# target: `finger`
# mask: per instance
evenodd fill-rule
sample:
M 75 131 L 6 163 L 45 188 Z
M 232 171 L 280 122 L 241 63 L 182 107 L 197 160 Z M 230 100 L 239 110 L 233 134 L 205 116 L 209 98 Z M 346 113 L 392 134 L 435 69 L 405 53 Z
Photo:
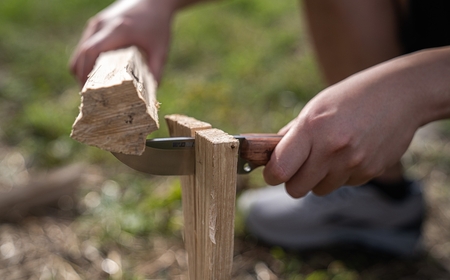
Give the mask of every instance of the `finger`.
M 289 122 L 289 123 L 279 130 L 278 134 L 279 134 L 283 135 L 287 133 L 297 120 L 297 118 L 294 119 Z
M 368 156 L 371 160 L 362 160 L 367 157 L 367 156 L 363 157 L 359 156 L 360 159 L 353 162 L 360 162 L 357 164 L 352 164 L 348 165 L 349 169 L 349 177 L 346 182 L 347 185 L 354 186 L 362 185 L 363 184 L 370 180 L 383 174 L 386 170 L 384 166 L 380 164 L 378 160 L 373 160 L 374 156 Z
M 308 158 L 296 173 L 286 184 L 286 190 L 291 197 L 295 198 L 299 198 L 304 196 L 310 191 L 325 178 L 328 172 L 328 167 L 324 163 L 325 161 L 319 159 L 313 151 Z
M 267 183 L 271 185 L 277 185 L 286 182 L 291 179 L 291 178 L 303 164 L 308 157 L 311 149 L 311 144 L 307 134 L 303 134 L 297 130 L 290 130 L 281 140 L 273 152 L 269 161 L 264 169 L 263 174 Z
M 372 179 L 377 177 L 381 175 L 385 172 L 385 169 L 381 169 L 377 172 L 371 173 L 355 172 L 351 175 L 345 183 L 347 185 L 354 186 L 358 186 L 362 185 L 366 183 Z
M 162 77 L 162 75 L 165 63 L 167 56 L 167 51 L 165 50 L 161 50 L 159 51 L 151 52 L 150 56 L 149 54 L 148 64 L 151 72 L 154 76 L 155 81 L 159 84 Z
M 69 64 L 70 70 L 72 74 L 76 75 L 76 63 L 80 54 L 80 50 L 87 40 L 100 29 L 102 25 L 100 21 L 94 18 L 89 20 L 87 25 L 83 32 L 81 37 L 71 57 Z
M 126 47 L 134 43 L 127 39 L 129 35 L 126 31 L 123 25 L 117 23 L 109 26 L 99 31 L 87 40 L 84 45 L 82 49 L 80 50 L 80 54 L 77 59 L 76 68 L 76 75 L 81 83 L 83 84 L 86 82 L 88 74 L 91 72 L 100 53 L 121 48 Z
M 312 192 L 317 195 L 322 196 L 326 195 L 346 184 L 348 177 L 341 172 L 335 172 L 334 174 L 330 173 L 329 173 L 312 189 Z
M 312 191 L 317 195 L 326 195 L 330 193 L 340 187 L 344 185 L 356 186 L 361 185 L 373 178 L 372 175 L 381 174 L 382 171 L 371 173 L 367 173 L 367 168 L 373 166 L 367 166 L 364 168 L 360 165 L 350 164 L 346 164 L 344 160 L 340 160 L 337 158 L 336 160 L 332 161 L 333 165 L 329 168 L 331 169 L 323 179 L 314 187 Z M 366 170 L 364 173 L 363 170 Z

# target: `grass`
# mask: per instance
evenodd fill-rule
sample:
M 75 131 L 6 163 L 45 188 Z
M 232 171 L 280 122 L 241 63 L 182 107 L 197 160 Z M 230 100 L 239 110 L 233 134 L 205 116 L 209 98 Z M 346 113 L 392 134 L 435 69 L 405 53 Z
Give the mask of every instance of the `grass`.
M 110 4 L 110 0 L 33 1 L 23 0 L 1 0 L 0 8 L 0 142 L 21 152 L 30 169 L 45 170 L 76 162 L 83 162 L 97 168 L 103 179 L 85 184 L 79 194 L 78 216 L 73 219 L 71 226 L 84 244 L 92 244 L 105 256 L 114 251 L 122 252 L 123 279 L 144 279 L 144 274 L 137 268 L 157 254 L 144 255 L 150 251 L 158 252 L 159 245 L 151 245 L 153 240 L 160 240 L 162 244 L 182 243 L 179 181 L 169 178 L 150 178 L 124 168 L 107 153 L 75 142 L 69 136 L 72 124 L 78 113 L 79 101 L 78 86 L 68 72 L 68 60 L 88 18 Z M 160 117 L 169 114 L 185 114 L 207 122 L 232 134 L 247 132 L 275 132 L 297 115 L 305 103 L 324 87 L 305 35 L 297 1 L 245 0 L 234 0 L 202 5 L 183 11 L 177 18 L 173 27 L 174 36 L 163 81 L 158 91 L 158 98 L 161 103 Z M 243 241 L 240 247 L 245 252 L 260 252 L 251 260 L 262 268 L 267 267 L 276 272 L 280 279 L 333 280 L 375 279 L 357 269 L 357 261 L 345 262 L 329 255 L 298 256 L 277 248 L 254 247 L 237 225 L 237 233 Z M 247 178 L 249 187 L 257 187 L 263 184 L 259 171 Z M 162 128 L 150 137 L 168 136 L 167 128 L 162 123 Z M 80 271 L 88 278 L 92 276 L 89 269 L 81 266 Z M 158 273 L 160 278 L 169 277 L 165 271 Z M 322 261 L 316 257 L 321 256 L 328 261 Z
M 164 79 L 158 93 L 162 105 L 160 115 L 175 113 L 185 114 L 207 121 L 229 133 L 252 132 L 275 132 L 295 116 L 306 101 L 322 87 L 309 49 L 303 34 L 296 1 L 287 1 L 282 4 L 265 1 L 241 1 L 215 3 L 186 10 L 177 19 L 174 25 L 174 37 Z M 0 96 L 5 120 L 2 125 L 4 140 L 11 145 L 23 147 L 38 161 L 37 165 L 58 165 L 78 158 L 74 155 L 90 156 L 85 154 L 86 148 L 74 143 L 67 138 L 78 107 L 77 86 L 67 70 L 67 62 L 87 19 L 112 1 L 73 1 L 69 4 L 48 0 L 44 4 L 27 1 L 8 1 L 0 3 L 0 36 L 1 89 Z M 55 143 L 62 143 L 69 150 L 56 156 L 48 152 Z M 167 136 L 167 131 L 163 125 L 161 131 L 152 136 Z

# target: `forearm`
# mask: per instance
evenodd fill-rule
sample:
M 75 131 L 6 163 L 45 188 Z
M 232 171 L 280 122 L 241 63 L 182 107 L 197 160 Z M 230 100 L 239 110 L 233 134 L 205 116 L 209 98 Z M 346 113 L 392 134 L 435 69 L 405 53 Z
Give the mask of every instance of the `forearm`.
M 381 65 L 379 70 L 383 71 L 382 68 L 389 69 L 384 75 L 389 76 L 393 86 L 393 94 L 406 94 L 404 107 L 410 105 L 414 113 L 414 118 L 417 118 L 418 125 L 423 125 L 430 122 L 442 119 L 450 118 L 450 47 L 444 47 L 442 48 L 430 49 L 407 55 L 398 58 Z
M 326 82 L 329 86 L 340 81 L 353 74 L 370 67 L 403 54 L 398 34 L 399 30 L 399 24 L 398 13 L 392 0 L 367 0 L 363 1 L 357 0 L 302 0 L 303 8 L 307 25 L 317 58 Z

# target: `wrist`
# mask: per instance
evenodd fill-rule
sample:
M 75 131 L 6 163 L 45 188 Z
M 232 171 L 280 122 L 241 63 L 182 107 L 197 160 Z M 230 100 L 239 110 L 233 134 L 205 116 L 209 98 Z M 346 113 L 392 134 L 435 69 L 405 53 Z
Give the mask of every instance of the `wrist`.
M 450 47 L 445 47 L 422 51 L 411 55 L 411 63 L 410 70 L 411 74 L 410 81 L 413 94 L 418 97 L 416 112 L 421 112 L 420 116 L 421 126 L 431 122 L 443 119 L 450 118 L 450 81 L 449 77 L 450 73 Z
M 369 72 L 371 77 L 370 81 L 376 85 L 379 83 L 373 81 L 383 81 L 380 87 L 375 88 L 382 99 L 389 100 L 390 104 L 398 109 L 399 117 L 408 118 L 410 123 L 414 123 L 417 128 L 431 122 L 442 119 L 450 118 L 450 79 L 448 78 L 450 74 L 450 47 L 444 47 L 442 48 L 428 49 L 396 58 L 376 66 Z

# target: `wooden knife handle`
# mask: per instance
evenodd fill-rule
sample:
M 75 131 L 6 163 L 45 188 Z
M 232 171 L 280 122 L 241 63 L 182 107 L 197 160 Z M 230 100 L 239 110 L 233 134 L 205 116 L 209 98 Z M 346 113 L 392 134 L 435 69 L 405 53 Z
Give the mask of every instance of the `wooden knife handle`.
M 253 169 L 259 166 L 266 165 L 269 160 L 272 153 L 278 143 L 282 139 L 283 135 L 273 134 L 241 134 L 244 138 L 240 144 L 240 157 L 248 161 L 251 165 Z

